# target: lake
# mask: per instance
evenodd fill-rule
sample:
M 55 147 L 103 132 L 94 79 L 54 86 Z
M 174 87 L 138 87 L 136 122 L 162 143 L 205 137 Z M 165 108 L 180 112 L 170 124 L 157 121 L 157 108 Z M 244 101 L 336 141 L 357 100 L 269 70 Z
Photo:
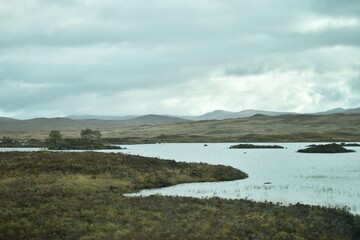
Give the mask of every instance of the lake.
M 165 188 L 146 190 L 133 194 L 129 196 L 145 196 L 157 194 L 175 196 L 186 196 L 206 198 L 213 196 L 232 199 L 249 199 L 257 201 L 264 201 L 279 202 L 285 205 L 299 203 L 335 207 L 347 207 L 353 214 L 360 214 L 360 147 L 346 147 L 357 151 L 353 153 L 325 154 L 313 154 L 299 153 L 295 151 L 313 143 L 261 143 L 261 145 L 281 145 L 286 149 L 229 149 L 230 143 L 207 143 L 207 147 L 199 143 L 177 143 L 173 144 L 121 145 L 128 148 L 124 150 L 98 150 L 102 152 L 121 152 L 138 155 L 188 162 L 199 162 L 228 165 L 239 169 L 249 174 L 249 178 L 243 180 L 213 183 L 198 183 L 182 184 Z M 26 149 L 1 148 L 0 151 L 36 151 L 40 148 Z
M 278 144 L 285 147 L 285 149 L 229 149 L 230 143 L 210 143 L 206 145 L 197 143 L 172 144 L 128 145 L 124 152 L 128 153 L 187 162 L 203 162 L 211 164 L 219 164 L 228 165 L 240 169 L 249 174 L 249 178 L 243 180 L 215 183 L 198 183 L 184 184 L 160 189 L 144 190 L 130 196 L 144 196 L 158 194 L 163 195 L 201 197 L 217 197 L 233 199 L 249 199 L 257 201 L 264 201 L 279 202 L 285 204 L 293 204 L 298 202 L 307 204 L 337 207 L 347 207 L 352 213 L 360 214 L 360 147 L 346 147 L 357 151 L 353 153 L 325 154 L 313 154 L 299 153 L 295 151 L 313 143 L 268 143 L 268 145 Z

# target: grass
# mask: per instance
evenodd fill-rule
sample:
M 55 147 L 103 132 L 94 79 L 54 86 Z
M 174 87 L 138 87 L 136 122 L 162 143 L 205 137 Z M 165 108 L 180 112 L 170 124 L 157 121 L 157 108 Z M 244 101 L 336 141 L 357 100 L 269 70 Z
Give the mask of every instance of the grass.
M 345 148 L 341 145 L 339 144 L 334 143 L 330 144 L 316 145 L 311 145 L 304 149 L 299 149 L 298 152 L 303 153 L 339 153 L 356 152 L 353 150 L 349 150 Z
M 151 239 L 360 239 L 360 220 L 343 209 L 332 209 L 320 207 L 313 207 L 299 204 L 287 207 L 269 203 L 257 203 L 245 200 L 228 200 L 216 198 L 204 199 L 153 196 L 149 197 L 125 197 L 122 193 L 133 192 L 140 189 L 167 186 L 185 182 L 232 180 L 246 178 L 246 174 L 236 169 L 219 165 L 214 166 L 206 164 L 184 163 L 122 154 L 85 152 L 79 153 L 49 152 L 9 152 L 0 154 L 0 239 Z
M 128 144 L 135 143 L 181 142 L 355 142 L 360 141 L 360 114 L 333 114 L 329 115 L 288 115 L 269 117 L 271 116 L 255 116 L 246 118 L 191 122 L 155 126 L 151 125 L 135 126 L 124 126 L 102 122 L 99 125 L 87 126 L 101 131 L 102 139 L 110 143 Z M 16 127 L 14 131 L 9 131 L 10 127 L 6 127 L 4 122 L 0 132 L 0 136 L 8 136 L 18 139 L 47 139 L 49 132 L 52 128 L 37 130 L 34 128 L 21 125 Z M 79 136 L 78 131 L 85 126 L 80 124 L 76 129 L 70 130 L 65 126 L 59 129 L 65 138 L 75 138 Z

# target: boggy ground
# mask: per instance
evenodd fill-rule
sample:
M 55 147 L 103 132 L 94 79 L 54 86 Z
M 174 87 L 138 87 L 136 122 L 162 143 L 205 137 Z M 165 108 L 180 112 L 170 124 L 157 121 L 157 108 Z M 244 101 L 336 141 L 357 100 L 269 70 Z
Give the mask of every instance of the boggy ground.
M 229 180 L 246 178 L 246 174 L 234 168 L 217 165 L 180 163 L 152 158 L 111 153 L 101 153 L 87 152 L 79 153 L 45 152 L 22 153 L 18 152 L 0 153 L 0 239 L 360 239 L 360 221 L 358 216 L 354 216 L 343 210 L 297 205 L 287 207 L 266 203 L 259 203 L 243 200 L 226 200 L 217 198 L 205 199 L 154 196 L 142 198 L 124 197 L 122 193 L 135 191 L 140 189 L 166 186 L 184 182 Z

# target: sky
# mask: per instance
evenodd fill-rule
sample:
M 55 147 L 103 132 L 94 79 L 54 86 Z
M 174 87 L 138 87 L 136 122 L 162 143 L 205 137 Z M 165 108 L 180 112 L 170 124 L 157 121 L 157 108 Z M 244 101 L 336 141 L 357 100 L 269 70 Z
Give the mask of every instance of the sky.
M 98 115 L 140 115 L 145 114 L 198 115 L 218 109 L 233 111 L 256 109 L 274 111 L 315 112 L 338 107 L 349 108 L 360 107 L 360 0 L 251 0 L 196 0 L 141 0 L 137 1 L 123 0 L 64 0 L 60 1 L 40 0 L 0 0 L 0 116 L 19 118 L 52 117 L 87 114 Z

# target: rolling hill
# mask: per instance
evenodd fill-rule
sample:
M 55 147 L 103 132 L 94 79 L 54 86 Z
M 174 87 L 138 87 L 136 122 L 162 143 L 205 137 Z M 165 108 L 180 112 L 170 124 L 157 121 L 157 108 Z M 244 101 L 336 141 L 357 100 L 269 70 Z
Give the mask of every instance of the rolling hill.
M 17 132 L 24 131 L 22 132 L 33 131 L 50 131 L 55 129 L 58 130 L 72 131 L 79 130 L 87 128 L 98 129 L 109 129 L 123 127 L 146 125 L 154 125 L 173 124 L 183 122 L 187 122 L 191 120 L 188 120 L 172 117 L 157 115 L 148 115 L 126 120 L 110 120 L 88 119 L 82 119 L 76 120 L 68 118 L 37 118 L 26 120 L 21 120 L 6 118 L 0 118 L 0 132 L 10 132 L 14 131 Z
M 151 115 L 146 115 L 138 117 L 128 120 L 127 121 L 130 125 L 130 123 L 138 125 L 155 125 L 172 124 L 184 122 L 188 122 L 191 120 L 182 119 L 177 117 L 173 117 L 160 115 L 150 114 Z
M 322 115 L 338 113 L 346 113 L 350 114 L 355 113 L 360 113 L 360 108 L 345 109 L 341 108 L 335 108 L 327 111 L 314 113 L 320 115 Z
M 191 117 L 188 119 L 197 120 L 219 120 L 230 119 L 239 118 L 250 117 L 259 114 L 270 116 L 276 116 L 288 114 L 294 114 L 296 113 L 282 112 L 277 112 L 258 110 L 254 110 L 248 109 L 250 110 L 245 110 L 238 112 L 233 112 L 220 110 L 216 110 L 212 112 L 210 112 L 200 116 Z
M 121 143 L 143 143 L 166 142 L 252 142 L 314 141 L 360 141 L 360 114 L 342 114 L 311 115 L 307 114 L 297 115 L 291 115 L 269 116 L 258 114 L 251 117 L 219 120 L 188 121 L 180 119 L 155 115 L 141 117 L 128 123 L 124 121 L 94 120 L 73 120 L 64 118 L 48 119 L 17 120 L 0 122 L 0 135 L 23 139 L 37 138 L 42 139 L 47 138 L 49 131 L 54 129 L 61 130 L 65 137 L 78 137 L 80 129 L 89 128 L 100 130 L 103 138 L 113 139 L 110 141 Z
M 210 112 L 197 116 L 188 116 L 166 115 L 157 115 L 153 114 L 142 116 L 131 115 L 123 116 L 112 116 L 90 115 L 70 115 L 66 117 L 75 120 L 135 120 L 135 122 L 144 117 L 144 121 L 138 121 L 147 124 L 145 116 L 158 116 L 175 118 L 185 120 L 201 121 L 204 120 L 219 120 L 239 118 L 250 117 L 259 114 L 270 116 L 276 116 L 292 114 L 295 115 L 300 113 L 290 112 L 283 112 L 269 111 L 248 109 L 242 111 L 236 112 L 221 110 L 217 110 Z M 316 115 L 324 115 L 338 113 L 360 113 L 360 108 L 347 109 L 341 108 L 336 108 L 321 112 L 310 113 Z M 177 122 L 182 122 L 177 120 L 173 119 Z M 148 119 L 152 122 L 151 118 Z M 172 122 L 171 120 L 168 122 Z
M 90 120 L 88 119 L 97 120 L 127 120 L 132 119 L 137 117 L 139 116 L 132 115 L 122 116 L 100 115 L 69 115 L 65 117 L 70 119 L 77 120 Z

